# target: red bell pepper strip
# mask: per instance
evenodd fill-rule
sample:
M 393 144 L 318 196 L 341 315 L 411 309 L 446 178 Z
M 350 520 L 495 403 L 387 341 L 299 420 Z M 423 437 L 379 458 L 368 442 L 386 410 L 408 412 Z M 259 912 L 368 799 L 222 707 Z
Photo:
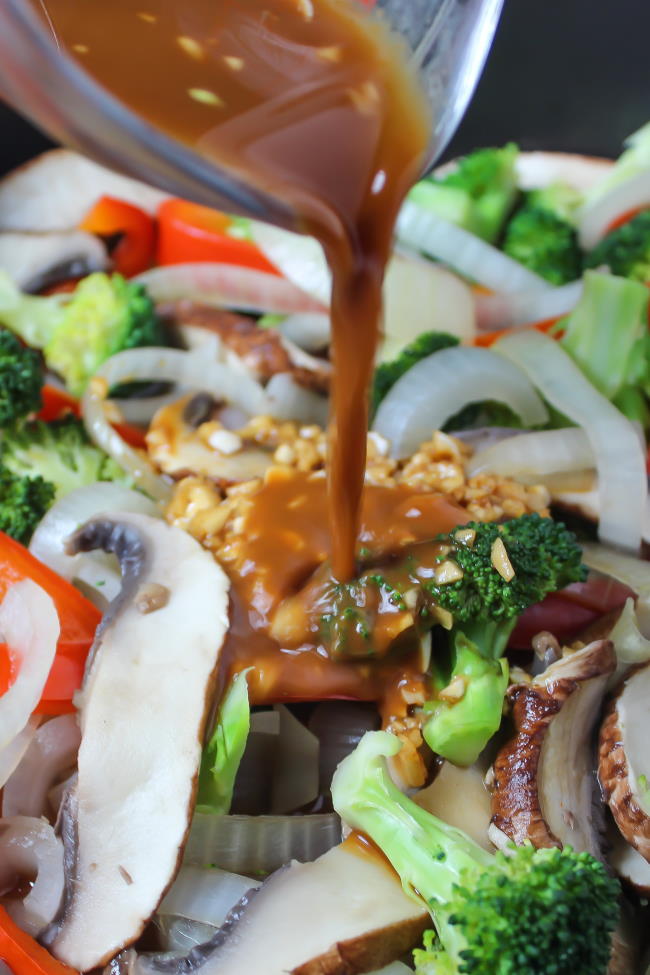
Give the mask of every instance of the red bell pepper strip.
M 177 264 L 209 262 L 235 265 L 277 274 L 277 270 L 254 243 L 229 234 L 228 229 L 233 223 L 230 217 L 218 211 L 180 199 L 172 198 L 163 202 L 158 209 L 158 238 L 156 262 L 160 266 Z
M 76 975 L 75 970 L 60 962 L 56 959 L 43 947 L 29 935 L 16 925 L 4 908 L 0 907 L 0 959 L 6 963 L 14 975 Z
M 101 612 L 73 586 L 37 559 L 23 546 L 5 534 L 0 533 L 0 601 L 12 584 L 27 578 L 41 586 L 53 600 L 58 615 L 61 628 L 54 662 L 36 713 L 56 714 L 73 710 L 72 699 L 74 692 L 80 687 L 86 657 L 92 643 L 97 626 L 101 619 Z M 0 653 L 0 694 L 5 692 L 11 684 L 13 677 L 6 647 L 2 646 Z
M 42 406 L 36 418 L 49 422 L 60 418 L 71 411 L 77 417 L 81 415 L 81 409 L 79 401 L 63 390 L 47 384 L 42 389 Z M 146 441 L 144 432 L 137 428 L 125 423 L 117 423 L 112 426 L 128 444 L 136 448 L 146 449 Z
M 120 233 L 120 239 L 111 253 L 115 271 L 129 277 L 144 271 L 152 265 L 155 251 L 156 227 L 154 219 L 144 211 L 133 205 L 109 196 L 102 196 L 81 222 L 80 229 L 99 236 L 112 236 Z

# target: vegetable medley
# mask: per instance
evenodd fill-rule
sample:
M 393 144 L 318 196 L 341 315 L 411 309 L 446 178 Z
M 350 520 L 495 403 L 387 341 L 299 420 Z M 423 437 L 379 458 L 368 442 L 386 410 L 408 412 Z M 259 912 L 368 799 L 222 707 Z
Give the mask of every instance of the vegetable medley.
M 650 426 L 650 124 L 633 135 L 616 163 L 500 148 L 481 149 L 417 183 L 403 206 L 385 286 L 385 330 L 372 386 L 364 508 L 355 579 L 337 583 L 328 565 L 325 471 L 330 376 L 329 271 L 314 241 L 169 197 L 57 150 L 0 183 L 0 785 L 2 789 L 0 957 L 15 975 L 57 975 L 109 966 L 112 973 L 377 972 L 429 975 L 590 975 L 645 972 L 650 871 L 650 712 L 650 592 L 647 449 Z M 90 177 L 61 204 L 67 223 L 45 233 L 29 203 L 32 181 L 69 168 L 72 158 Z M 21 219 L 2 205 L 23 200 Z

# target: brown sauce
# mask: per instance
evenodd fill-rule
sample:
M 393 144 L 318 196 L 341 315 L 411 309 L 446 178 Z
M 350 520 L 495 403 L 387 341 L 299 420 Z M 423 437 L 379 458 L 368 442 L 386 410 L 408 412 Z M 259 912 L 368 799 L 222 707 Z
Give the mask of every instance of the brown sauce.
M 228 665 L 224 679 L 252 666 L 248 680 L 252 704 L 335 698 L 378 701 L 385 722 L 404 714 L 409 692 L 423 675 L 418 640 L 407 641 L 400 650 L 382 658 L 335 659 L 300 627 L 298 639 L 282 642 L 272 630 L 276 611 L 292 594 L 300 591 L 328 557 L 327 498 L 325 477 L 277 469 L 255 495 L 235 539 L 237 559 L 226 563 L 232 581 L 230 626 L 223 652 Z M 440 533 L 447 532 L 467 519 L 467 513 L 440 495 L 417 493 L 407 486 L 387 487 L 367 485 L 364 492 L 359 537 L 366 559 L 377 553 L 398 553 L 404 546 L 427 540 Z
M 420 172 L 429 132 L 426 104 L 396 39 L 352 0 L 144 0 L 136 5 L 132 0 L 41 0 L 59 41 L 93 76 L 144 118 L 225 167 L 294 206 L 298 227 L 320 239 L 333 272 L 332 313 L 334 372 L 329 460 L 329 533 L 322 531 L 322 545 L 329 549 L 335 578 L 345 580 L 354 576 L 365 463 L 368 391 L 379 329 L 382 279 L 391 247 L 394 221 L 403 197 Z

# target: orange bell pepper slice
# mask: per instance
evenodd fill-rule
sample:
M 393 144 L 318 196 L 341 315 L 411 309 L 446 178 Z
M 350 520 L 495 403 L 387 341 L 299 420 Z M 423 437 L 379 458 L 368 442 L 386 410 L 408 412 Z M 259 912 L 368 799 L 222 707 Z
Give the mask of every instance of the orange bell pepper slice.
M 158 209 L 158 240 L 156 256 L 156 263 L 161 266 L 177 264 L 210 262 L 240 266 L 278 275 L 278 271 L 253 242 L 230 235 L 228 231 L 233 222 L 231 218 L 219 211 L 180 199 L 172 198 L 163 202 Z
M 129 277 L 144 271 L 152 265 L 155 251 L 156 227 L 154 219 L 143 210 L 127 202 L 108 196 L 102 196 L 85 217 L 79 226 L 83 230 L 96 235 L 108 237 L 119 234 L 120 238 L 111 253 L 115 271 Z
M 53 600 L 58 615 L 61 628 L 55 658 L 36 713 L 57 714 L 74 710 L 72 702 L 74 693 L 81 685 L 86 658 L 102 613 L 71 584 L 37 559 L 24 546 L 0 532 L 0 601 L 11 585 L 28 578 L 43 588 Z M 12 664 L 5 644 L 0 644 L 0 694 L 5 693 L 13 681 Z
M 56 959 L 43 947 L 29 935 L 16 925 L 4 908 L 0 907 L 0 959 L 4 961 L 15 975 L 76 975 L 75 970 L 60 962 Z

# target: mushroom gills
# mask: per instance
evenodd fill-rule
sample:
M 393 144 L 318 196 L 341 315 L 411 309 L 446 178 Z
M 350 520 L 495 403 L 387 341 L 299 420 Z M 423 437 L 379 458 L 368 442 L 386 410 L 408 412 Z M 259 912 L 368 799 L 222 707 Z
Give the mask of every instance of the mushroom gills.
M 193 807 L 207 710 L 211 703 L 216 665 L 228 624 L 228 579 L 207 551 L 186 533 L 150 516 L 122 513 L 116 516 L 103 516 L 86 524 L 72 538 L 68 549 L 73 553 L 101 548 L 116 555 L 122 572 L 122 589 L 108 609 L 97 632 L 80 697 L 81 740 L 77 781 L 63 803 L 62 826 L 65 854 L 65 894 L 62 912 L 47 932 L 44 940 L 57 958 L 82 971 L 98 967 L 139 936 L 174 877 L 186 838 Z M 170 597 L 156 610 L 144 614 L 138 610 L 138 593 L 155 585 L 165 587 Z
M 647 745 L 650 732 L 650 662 L 633 670 L 619 687 L 603 723 L 600 735 L 598 775 L 603 793 L 622 836 L 645 860 L 650 862 L 650 758 Z
M 364 851 L 353 842 L 346 841 L 310 863 L 293 862 L 275 873 L 256 890 L 249 891 L 232 910 L 222 926 L 212 939 L 181 957 L 125 953 L 111 969 L 115 975 L 118 967 L 123 975 L 241 975 L 245 972 L 267 975 L 352 975 L 377 969 L 397 959 L 415 945 L 430 922 L 421 905 L 404 894 L 398 877 L 379 855 Z
M 601 858 L 599 825 L 596 820 L 591 739 L 608 678 L 615 668 L 616 659 L 612 642 L 598 639 L 581 650 L 569 653 L 553 664 L 529 684 L 514 685 L 509 691 L 517 735 L 499 752 L 494 765 L 492 785 L 492 836 L 496 842 L 501 834 L 519 845 L 529 840 L 537 847 L 568 846 Z
M 0 268 L 12 278 L 16 286 L 27 292 L 36 292 L 65 278 L 78 277 L 97 271 L 106 270 L 111 264 L 105 245 L 99 238 L 78 229 L 64 232 L 36 233 L 0 232 Z

